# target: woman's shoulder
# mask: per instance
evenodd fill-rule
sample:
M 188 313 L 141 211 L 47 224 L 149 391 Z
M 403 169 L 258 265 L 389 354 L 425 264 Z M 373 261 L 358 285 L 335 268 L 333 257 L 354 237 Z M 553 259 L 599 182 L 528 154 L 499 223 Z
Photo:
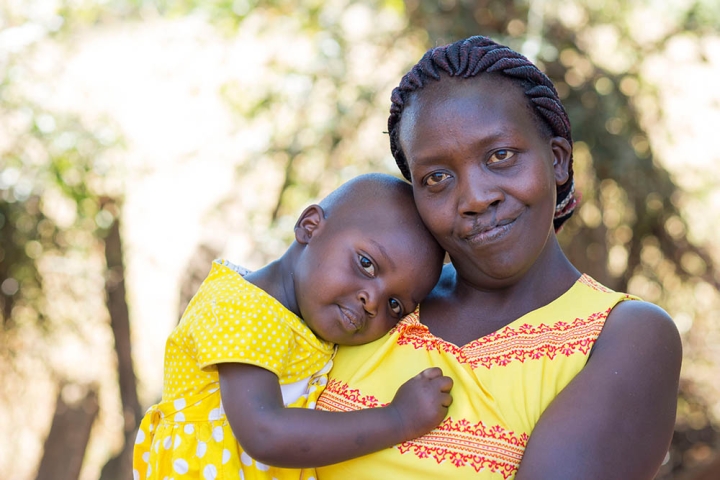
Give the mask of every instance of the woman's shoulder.
M 619 302 L 608 315 L 603 329 L 597 340 L 588 363 L 588 372 L 606 372 L 622 368 L 626 377 L 634 378 L 638 385 L 648 382 L 654 377 L 657 384 L 676 382 L 682 361 L 682 341 L 677 327 L 668 313 L 657 305 L 641 300 Z M 601 373 L 602 382 L 608 380 Z M 671 385 L 668 390 L 676 388 Z
M 592 298 L 596 298 L 598 302 L 607 302 L 610 307 L 603 330 L 597 342 L 606 343 L 612 343 L 612 338 L 618 335 L 618 337 L 635 336 L 649 340 L 648 335 L 655 333 L 662 336 L 669 344 L 680 344 L 680 338 L 676 325 L 668 313 L 657 305 L 643 300 L 636 296 L 631 294 L 613 290 L 596 281 L 587 274 L 583 274 L 577 281 L 576 286 L 580 286 L 572 299 L 584 298 L 587 302 Z
M 655 304 L 637 299 L 636 301 L 621 302 L 614 307 L 606 319 L 606 323 L 603 333 L 598 341 L 609 341 L 617 336 L 618 340 L 622 337 L 637 338 L 641 343 L 668 347 L 673 346 L 680 350 L 681 346 L 680 336 L 676 325 L 668 313 L 663 309 Z

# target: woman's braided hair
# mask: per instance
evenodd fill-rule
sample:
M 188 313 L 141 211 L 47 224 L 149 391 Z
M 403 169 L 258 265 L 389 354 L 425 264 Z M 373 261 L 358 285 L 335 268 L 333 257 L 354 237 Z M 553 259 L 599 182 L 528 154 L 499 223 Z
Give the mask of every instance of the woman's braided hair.
M 451 44 L 430 49 L 412 69 L 402 79 L 399 85 L 392 92 L 390 113 L 388 124 L 391 151 L 401 172 L 406 179 L 410 180 L 411 176 L 406 158 L 399 142 L 399 125 L 404 107 L 410 95 L 424 87 L 429 80 L 440 81 L 442 72 L 451 77 L 472 78 L 484 72 L 490 73 L 497 72 L 520 84 L 543 131 L 549 130 L 551 135 L 565 138 L 572 147 L 571 129 L 568 116 L 550 79 L 524 56 L 483 36 L 474 36 Z M 557 199 L 554 224 L 556 232 L 572 214 L 577 203 L 573 185 L 572 155 L 568 166 L 569 178 L 564 184 L 557 187 Z

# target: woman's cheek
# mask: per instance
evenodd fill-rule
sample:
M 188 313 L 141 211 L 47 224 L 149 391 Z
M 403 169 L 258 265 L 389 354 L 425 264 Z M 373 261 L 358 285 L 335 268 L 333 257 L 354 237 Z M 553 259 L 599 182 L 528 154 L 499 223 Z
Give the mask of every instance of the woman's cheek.
M 452 212 L 442 211 L 437 210 L 432 213 L 428 218 L 422 217 L 428 229 L 436 238 L 443 245 L 443 240 L 451 236 L 452 234 L 453 217 Z

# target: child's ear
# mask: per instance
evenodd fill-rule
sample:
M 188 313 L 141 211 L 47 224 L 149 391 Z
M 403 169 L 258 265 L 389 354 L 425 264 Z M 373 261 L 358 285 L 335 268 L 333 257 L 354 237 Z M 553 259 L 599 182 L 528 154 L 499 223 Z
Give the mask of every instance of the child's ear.
M 294 229 L 296 241 L 301 244 L 308 244 L 312 236 L 322 225 L 325 220 L 324 211 L 319 205 L 314 204 L 306 208 L 299 217 Z
M 553 164 L 555 180 L 557 185 L 562 185 L 569 179 L 569 167 L 572 156 L 572 148 L 568 140 L 562 137 L 554 137 L 551 141 L 551 147 L 553 155 Z

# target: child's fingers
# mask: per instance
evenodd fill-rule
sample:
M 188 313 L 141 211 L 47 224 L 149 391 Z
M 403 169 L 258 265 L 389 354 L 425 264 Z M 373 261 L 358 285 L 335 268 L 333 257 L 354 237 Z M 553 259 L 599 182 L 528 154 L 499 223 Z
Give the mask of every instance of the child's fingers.
M 445 407 L 449 407 L 453 402 L 453 400 L 452 396 L 448 393 L 444 393 L 441 397 L 441 405 Z
M 446 393 L 450 392 L 454 384 L 452 378 L 447 376 L 443 376 L 433 379 L 433 382 L 439 386 L 440 391 Z
M 420 375 L 427 379 L 434 379 L 438 377 L 441 377 L 443 372 L 442 371 L 439 367 L 433 367 L 423 370 L 420 374 Z

